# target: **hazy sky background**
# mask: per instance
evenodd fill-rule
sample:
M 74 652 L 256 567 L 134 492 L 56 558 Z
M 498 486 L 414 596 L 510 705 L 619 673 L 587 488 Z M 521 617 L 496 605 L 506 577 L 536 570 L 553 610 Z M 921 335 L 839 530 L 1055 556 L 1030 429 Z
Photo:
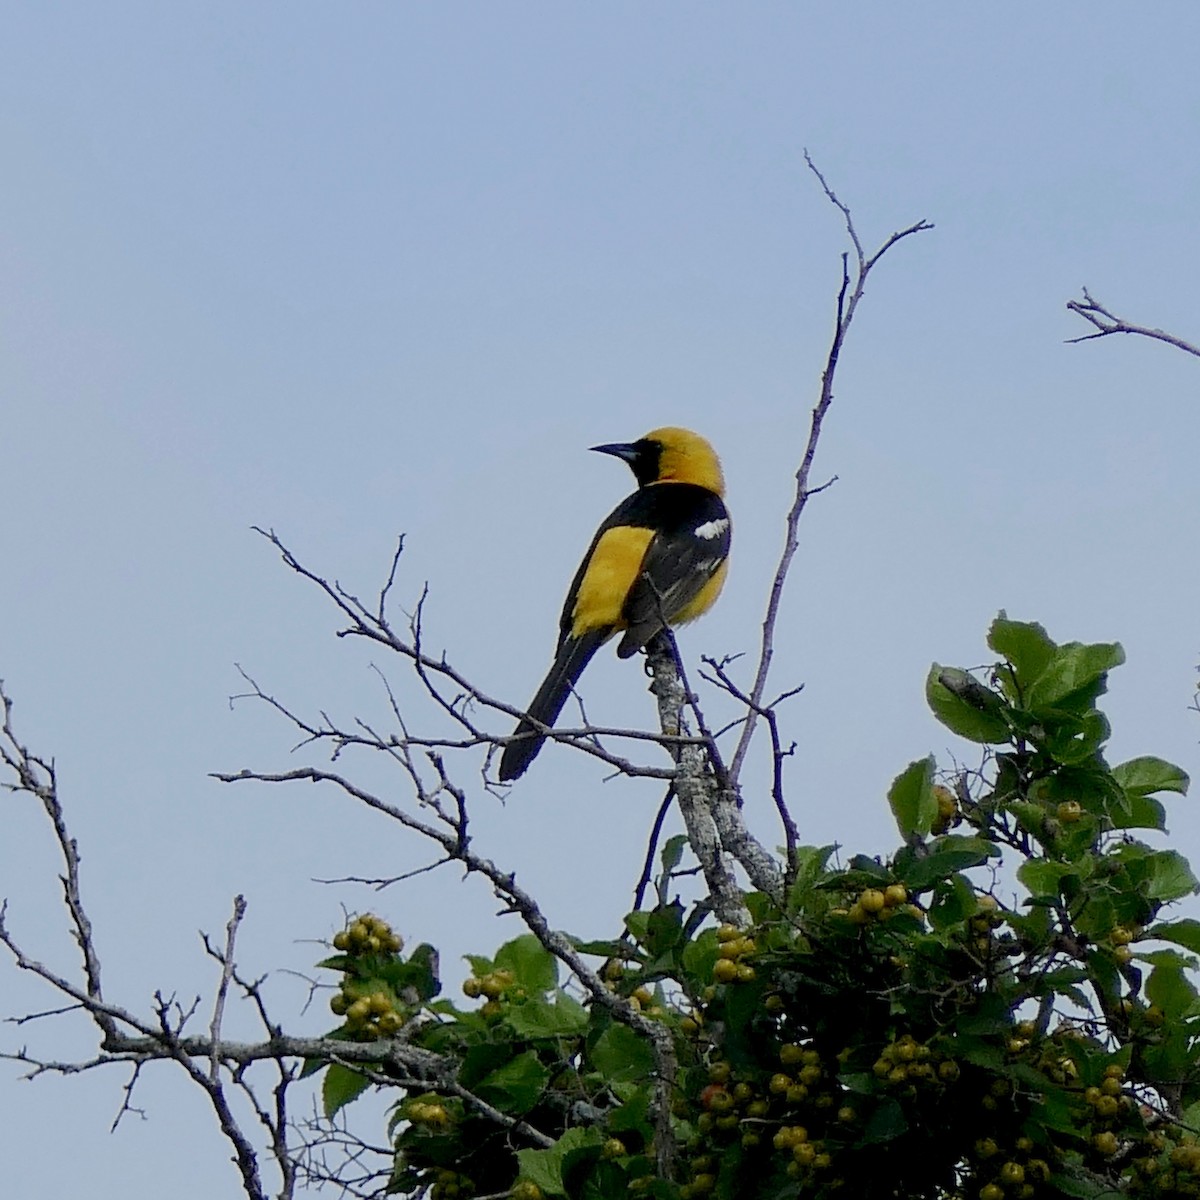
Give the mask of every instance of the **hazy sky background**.
M 384 720 L 375 654 L 336 638 L 332 608 L 282 566 L 250 524 L 273 526 L 311 566 L 366 594 L 380 586 L 398 533 L 409 537 L 395 596 L 411 606 L 428 580 L 427 641 L 493 694 L 524 704 L 548 663 L 561 596 L 596 523 L 631 487 L 624 467 L 585 448 L 679 422 L 708 434 L 725 459 L 735 529 L 733 570 L 721 605 L 682 639 L 690 657 L 753 650 L 830 329 L 844 230 L 802 162 L 806 146 L 854 213 L 867 246 L 924 217 L 937 228 L 894 249 L 873 280 L 848 346 L 814 478 L 840 477 L 809 509 L 779 632 L 774 680 L 806 689 L 788 708 L 791 798 L 804 840 L 884 853 L 895 847 L 885 788 L 912 758 L 964 749 L 935 725 L 921 698 L 928 663 L 980 664 L 995 611 L 1042 621 L 1059 640 L 1122 640 L 1130 662 L 1111 679 L 1112 761 L 1155 752 L 1197 773 L 1200 718 L 1188 711 L 1200 649 L 1197 434 L 1200 364 L 1171 348 L 1132 338 L 1065 346 L 1086 328 L 1063 307 L 1084 285 L 1128 318 L 1200 338 L 1200 9 L 1194 3 L 1017 5 L 176 3 L 10 4 L 0 51 L 0 433 L 4 444 L 0 666 L 28 744 L 56 757 L 112 1000 L 148 1014 L 153 990 L 212 993 L 197 930 L 220 931 L 238 891 L 250 902 L 239 957 L 247 974 L 268 972 L 275 1016 L 299 1032 L 329 1026 L 320 1005 L 301 1016 L 307 970 L 346 908 L 376 907 L 409 939 L 438 942 L 454 989 L 464 951 L 486 952 L 519 931 L 482 886 L 443 869 L 373 897 L 316 878 L 391 875 L 429 861 L 427 849 L 328 791 L 217 784 L 208 771 L 299 766 L 290 730 L 255 705 L 233 706 L 238 664 L 303 712 Z M 134 1101 L 147 1111 L 108 1136 L 125 1077 L 116 1070 L 28 1084 L 0 1065 L 0 1181 L 13 1197 L 237 1196 L 241 1189 L 209 1110 L 176 1069 L 150 1069 Z M 471 789 L 477 849 L 516 871 L 559 928 L 605 936 L 626 909 L 659 793 L 654 786 L 607 785 L 595 762 L 550 746 L 502 806 L 479 788 L 477 756 L 455 768 Z M 74 971 L 45 819 L 22 797 L 5 799 L 0 879 L 12 929 L 35 955 Z M 602 651 L 585 678 L 592 716 L 611 724 L 653 724 L 640 670 Z M 68 1020 L 4 1029 L 2 1047 L 87 1056 L 91 1027 Z M 6 1014 L 59 1004 L 6 965 L 0 983 Z M 1172 843 L 1196 855 L 1200 825 L 1184 800 L 1171 806 Z M 768 843 L 779 837 L 756 780 L 750 776 L 749 814 Z M 371 767 L 360 776 L 402 798 L 403 783 Z

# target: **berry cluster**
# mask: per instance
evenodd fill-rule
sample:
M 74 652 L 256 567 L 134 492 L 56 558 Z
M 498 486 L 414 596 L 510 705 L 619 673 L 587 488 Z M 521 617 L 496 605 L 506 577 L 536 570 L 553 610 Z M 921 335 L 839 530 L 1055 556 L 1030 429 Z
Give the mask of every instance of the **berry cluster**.
M 394 1036 L 404 1025 L 409 1013 L 389 985 L 378 977 L 379 960 L 399 954 L 404 942 L 383 919 L 371 914 L 353 917 L 333 939 L 333 947 L 344 954 L 342 983 L 329 1002 L 330 1011 L 344 1019 L 344 1033 L 355 1040 L 369 1040 Z

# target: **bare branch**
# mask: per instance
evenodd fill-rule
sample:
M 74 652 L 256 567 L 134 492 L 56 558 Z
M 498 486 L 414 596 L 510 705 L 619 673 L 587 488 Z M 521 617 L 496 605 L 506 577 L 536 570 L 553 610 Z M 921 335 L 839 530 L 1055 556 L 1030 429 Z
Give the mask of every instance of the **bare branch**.
M 86 986 L 87 1009 L 105 1036 L 113 1030 L 112 1017 L 103 1002 L 100 961 L 94 946 L 92 927 L 83 904 L 80 882 L 80 858 L 76 842 L 70 837 L 57 793 L 57 779 L 54 764 L 33 754 L 17 739 L 12 726 L 12 702 L 0 680 L 0 703 L 3 707 L 3 723 L 0 727 L 0 760 L 12 770 L 17 782 L 4 785 L 8 790 L 27 793 L 36 797 L 50 819 L 64 864 L 64 874 L 61 878 L 64 899 L 72 922 L 74 938 L 83 958 Z M 85 997 L 75 993 L 77 1001 Z M 0 910 L 0 927 L 4 916 Z
M 801 691 L 802 687 L 790 689 L 769 704 L 756 707 L 749 696 L 742 692 L 728 675 L 725 665 L 707 656 L 703 661 L 714 673 L 713 679 L 733 697 L 746 706 L 750 714 L 757 714 L 767 721 L 772 747 L 773 772 L 772 777 L 772 796 L 784 830 L 786 848 L 785 889 L 790 887 L 796 864 L 796 851 L 799 841 L 798 831 L 785 799 L 783 774 L 784 760 L 792 754 L 795 745 L 783 750 L 776 709 L 778 704 Z
M 222 967 L 222 972 L 213 1009 L 213 1014 L 210 1026 L 210 1035 L 213 1051 L 210 1061 L 209 1079 L 216 1083 L 219 1074 L 221 1027 L 229 987 L 234 971 L 234 946 L 238 927 L 246 912 L 246 902 L 243 896 L 239 895 L 234 899 L 234 910 L 227 927 L 226 945 L 223 952 L 219 957 Z
M 242 772 L 235 774 L 216 774 L 214 778 L 230 783 L 252 780 L 274 783 L 304 781 L 331 783 L 351 797 L 395 819 L 405 827 L 439 844 L 448 856 L 488 880 L 498 898 L 520 916 L 545 949 L 566 965 L 594 1001 L 609 1010 L 615 1019 L 629 1026 L 649 1042 L 656 1064 L 656 1152 L 664 1177 L 669 1177 L 676 1150 L 670 1120 L 677 1065 L 673 1036 L 664 1026 L 645 1017 L 629 1000 L 610 991 L 598 973 L 588 964 L 564 934 L 552 929 L 534 898 L 517 883 L 514 874 L 500 870 L 492 861 L 478 854 L 451 829 L 443 829 L 413 815 L 352 783 L 340 774 L 308 768 L 303 768 L 283 773 Z
M 646 889 L 649 885 L 653 874 L 654 857 L 666 816 L 675 797 L 674 785 L 668 788 L 656 814 L 648 840 L 646 854 L 641 875 L 635 889 L 633 904 L 633 911 L 641 910 Z
M 1082 290 L 1082 300 L 1068 301 L 1066 307 L 1081 317 L 1094 327 L 1095 332 L 1066 340 L 1068 345 L 1118 334 L 1135 334 L 1165 343 L 1200 358 L 1200 347 L 1162 330 L 1134 324 L 1118 317 L 1089 293 L 1085 286 Z
M 785 523 L 785 543 L 772 584 L 762 629 L 760 654 L 754 681 L 750 689 L 751 717 L 743 727 L 730 766 L 730 778 L 735 788 L 761 712 L 773 653 L 774 635 L 786 579 L 798 545 L 798 525 L 809 498 L 831 484 L 831 480 L 819 489 L 809 487 L 809 479 L 824 419 L 833 400 L 833 384 L 840 355 L 871 271 L 887 251 L 899 242 L 915 234 L 932 229 L 932 224 L 923 220 L 891 234 L 873 255 L 867 256 L 854 224 L 849 207 L 838 198 L 806 151 L 805 160 L 831 203 L 841 212 L 854 251 L 855 270 L 852 278 L 849 268 L 849 255 L 843 255 L 842 281 L 837 298 L 834 335 L 822 375 L 818 400 L 812 412 L 807 443 L 796 476 L 795 496 Z

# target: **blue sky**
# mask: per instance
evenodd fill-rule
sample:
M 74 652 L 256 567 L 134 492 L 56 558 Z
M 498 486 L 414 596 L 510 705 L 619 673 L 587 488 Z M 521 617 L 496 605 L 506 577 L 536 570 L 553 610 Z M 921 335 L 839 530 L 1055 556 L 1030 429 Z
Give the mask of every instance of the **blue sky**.
M 895 840 L 882 795 L 910 759 L 951 748 L 920 699 L 929 661 L 978 664 L 994 612 L 1043 621 L 1059 640 L 1122 640 L 1131 662 L 1112 678 L 1113 759 L 1158 752 L 1196 773 L 1198 723 L 1187 710 L 1200 654 L 1196 361 L 1134 338 L 1065 346 L 1085 329 L 1063 306 L 1084 285 L 1130 319 L 1200 337 L 1198 8 L 1178 1 L 1133 11 L 1128 5 L 484 4 L 23 4 L 9 9 L 0 64 L 0 391 L 5 439 L 0 661 L 24 738 L 57 759 L 114 999 L 145 1010 L 156 987 L 188 996 L 212 986 L 195 931 L 220 929 L 237 891 L 250 901 L 241 957 L 248 972 L 270 971 L 277 1015 L 319 1030 L 299 979 L 345 907 L 378 906 L 409 939 L 439 942 L 452 981 L 463 951 L 486 951 L 517 931 L 479 886 L 442 872 L 372 899 L 313 879 L 394 873 L 425 862 L 424 849 L 317 789 L 222 788 L 208 771 L 295 765 L 287 729 L 253 706 L 229 704 L 239 662 L 280 699 L 349 719 L 383 712 L 369 653 L 333 639 L 334 616 L 248 528 L 273 525 L 312 566 L 366 593 L 380 584 L 397 533 L 408 537 L 397 597 L 410 605 L 429 581 L 427 637 L 490 692 L 524 703 L 548 662 L 561 595 L 596 522 L 630 487 L 623 468 L 585 449 L 676 422 L 704 431 L 723 454 L 735 524 L 734 568 L 722 604 L 683 638 L 690 655 L 752 649 L 832 321 L 843 230 L 803 164 L 806 146 L 854 214 L 868 245 L 923 217 L 937 228 L 894 249 L 873 280 L 848 346 L 815 474 L 840 481 L 810 506 L 780 630 L 775 679 L 806 687 L 787 712 L 798 749 L 788 782 L 803 838 L 885 853 Z M 0 1072 L 6 1184 L 26 1198 L 129 1194 L 130 1179 L 170 1180 L 179 1197 L 237 1195 L 237 1179 L 201 1099 L 161 1067 L 139 1093 L 148 1118 L 106 1133 L 121 1100 L 117 1074 L 25 1085 Z M 550 747 L 503 807 L 481 793 L 474 801 L 477 844 L 544 898 L 552 924 L 591 936 L 609 932 L 628 900 L 657 796 L 652 787 L 606 786 L 595 764 Z M 25 801 L 7 802 L 0 873 L 14 931 L 49 961 L 72 965 L 45 829 Z M 618 724 L 652 721 L 639 670 L 602 652 L 585 678 L 592 713 Z M 3 1035 L 60 1055 L 89 1052 L 87 1028 L 44 1025 Z M 1194 854 L 1200 826 L 1183 801 L 1172 814 L 1173 843 Z M 5 1009 L 46 1007 L 49 998 L 7 974 Z M 752 774 L 748 806 L 764 839 L 777 836 Z

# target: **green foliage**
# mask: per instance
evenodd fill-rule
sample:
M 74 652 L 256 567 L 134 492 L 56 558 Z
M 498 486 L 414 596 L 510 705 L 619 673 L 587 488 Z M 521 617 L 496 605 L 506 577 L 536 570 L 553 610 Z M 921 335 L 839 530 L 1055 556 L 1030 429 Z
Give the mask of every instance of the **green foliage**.
M 406 959 L 366 917 L 349 923 L 344 953 L 322 964 L 341 973 L 338 1038 L 387 1037 L 385 1012 L 398 1013 L 406 1041 L 454 1064 L 454 1080 L 399 1084 L 390 1130 L 397 1160 L 390 1191 L 444 1200 L 479 1195 L 605 1199 L 639 1194 L 670 1200 L 890 1196 L 913 1200 L 1036 1200 L 1055 1197 L 1180 1197 L 1200 1195 L 1200 1007 L 1190 954 L 1200 954 L 1200 920 L 1162 918 L 1163 907 L 1198 890 L 1184 856 L 1133 838 L 1131 830 L 1164 831 L 1163 794 L 1187 792 L 1187 775 L 1159 758 L 1141 757 L 1111 768 L 1103 757 L 1109 724 L 1095 706 L 1123 653 L 1119 645 L 1056 644 L 1039 625 L 1009 621 L 1002 613 L 988 633 L 996 664 L 979 674 L 934 665 L 926 685 L 930 706 L 947 728 L 988 750 L 983 770 L 939 783 L 934 759 L 917 760 L 898 776 L 887 797 L 903 843 L 887 862 L 864 856 L 833 862 L 832 847 L 798 849 L 786 901 L 747 895 L 752 928 L 713 927 L 702 905 L 689 910 L 671 895 L 686 845 L 675 838 L 664 849 L 655 907 L 628 915 L 621 938 L 577 946 L 613 993 L 671 1035 L 679 1070 L 670 1114 L 656 1113 L 656 1059 L 649 1040 L 608 1006 L 561 987 L 555 958 L 530 934 L 508 942 L 491 958 L 471 957 L 465 1007 L 438 999 L 434 956 L 424 947 Z M 330 1114 L 354 1099 L 367 1084 L 336 1063 L 325 1068 L 324 1097 Z M 668 1119 L 676 1155 L 670 1179 L 658 1171 L 662 1119 Z

